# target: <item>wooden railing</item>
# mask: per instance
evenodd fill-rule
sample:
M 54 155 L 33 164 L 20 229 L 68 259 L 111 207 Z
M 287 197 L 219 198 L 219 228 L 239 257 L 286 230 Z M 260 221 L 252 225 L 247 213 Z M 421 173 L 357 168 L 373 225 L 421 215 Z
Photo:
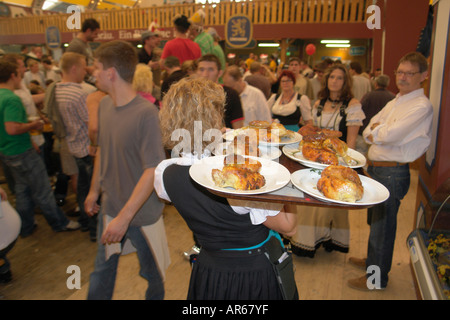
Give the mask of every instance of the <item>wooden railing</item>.
M 95 18 L 100 24 L 102 30 L 141 29 L 147 29 L 151 22 L 156 20 L 161 28 L 168 28 L 173 26 L 173 18 L 178 14 L 183 14 L 189 17 L 202 8 L 206 13 L 205 25 L 212 26 L 224 25 L 231 16 L 240 14 L 248 16 L 253 24 L 319 23 L 360 23 L 366 21 L 366 10 L 369 0 L 255 0 L 236 2 L 232 1 L 206 5 L 198 4 L 166 5 L 159 7 L 126 9 L 122 10 L 100 10 L 81 13 L 81 21 L 88 18 Z M 61 32 L 72 32 L 67 27 L 66 22 L 71 14 L 46 14 L 48 15 L 31 16 L 15 18 L 0 18 L 0 35 L 30 34 L 43 33 L 48 26 L 57 26 Z

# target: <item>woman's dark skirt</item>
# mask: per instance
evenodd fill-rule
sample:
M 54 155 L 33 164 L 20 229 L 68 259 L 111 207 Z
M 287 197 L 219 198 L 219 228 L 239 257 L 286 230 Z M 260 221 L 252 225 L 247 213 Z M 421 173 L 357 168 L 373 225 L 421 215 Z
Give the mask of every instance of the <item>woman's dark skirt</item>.
M 283 298 L 272 266 L 262 249 L 256 249 L 252 251 L 207 251 L 202 249 L 197 259 L 194 263 L 190 281 L 188 296 L 187 300 L 279 300 Z

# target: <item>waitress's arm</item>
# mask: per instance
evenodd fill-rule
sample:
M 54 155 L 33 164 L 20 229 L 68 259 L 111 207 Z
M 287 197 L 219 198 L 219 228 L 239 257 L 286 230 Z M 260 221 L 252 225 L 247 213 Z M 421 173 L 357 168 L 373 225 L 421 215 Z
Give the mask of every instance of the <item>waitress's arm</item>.
M 292 236 L 296 233 L 297 227 L 297 217 L 295 212 L 295 208 L 290 205 L 285 205 L 283 209 L 275 216 L 267 216 L 266 220 L 263 224 L 268 228 L 287 236 Z

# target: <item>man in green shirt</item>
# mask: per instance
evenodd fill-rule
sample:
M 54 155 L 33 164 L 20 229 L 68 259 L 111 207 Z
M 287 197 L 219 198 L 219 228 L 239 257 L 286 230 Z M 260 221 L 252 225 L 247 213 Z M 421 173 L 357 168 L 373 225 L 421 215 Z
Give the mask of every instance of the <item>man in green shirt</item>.
M 220 38 L 217 32 L 214 28 L 210 27 L 205 31 L 212 36 L 214 42 L 213 45 L 213 50 L 212 54 L 216 55 L 219 59 L 221 63 L 222 70 L 225 70 L 226 66 L 226 60 L 224 52 L 222 48 L 219 43 L 220 39 Z
M 16 208 L 22 220 L 21 233 L 22 237 L 30 236 L 36 227 L 34 219 L 34 204 L 38 205 L 41 209 L 45 218 L 55 232 L 79 229 L 80 225 L 76 222 L 69 221 L 56 203 L 49 181 L 45 165 L 42 159 L 33 147 L 29 132 L 33 130 L 42 130 L 44 121 L 38 120 L 28 122 L 27 114 L 21 100 L 13 91 L 20 88 L 21 76 L 18 70 L 18 65 L 10 62 L 0 60 L 0 159 L 10 168 L 15 180 Z
M 212 36 L 204 30 L 202 24 L 192 23 L 189 30 L 189 34 L 190 38 L 200 46 L 202 56 L 206 54 L 212 54 L 213 52 L 214 44 L 214 40 Z

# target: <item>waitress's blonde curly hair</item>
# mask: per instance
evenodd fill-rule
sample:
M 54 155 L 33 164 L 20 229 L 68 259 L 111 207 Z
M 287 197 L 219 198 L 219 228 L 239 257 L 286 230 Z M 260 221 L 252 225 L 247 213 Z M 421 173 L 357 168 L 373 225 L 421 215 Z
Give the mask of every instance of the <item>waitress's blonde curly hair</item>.
M 202 138 L 205 131 L 212 129 L 222 129 L 224 125 L 223 117 L 224 113 L 225 93 L 222 86 L 206 79 L 195 77 L 184 78 L 172 85 L 164 97 L 162 104 L 163 106 L 159 113 L 163 144 L 166 149 L 171 150 L 180 142 L 172 140 L 172 133 L 177 129 L 185 129 L 189 131 L 191 139 L 191 148 L 194 149 L 194 122 L 201 121 L 202 127 Z M 202 150 L 212 142 L 210 141 L 202 141 Z

